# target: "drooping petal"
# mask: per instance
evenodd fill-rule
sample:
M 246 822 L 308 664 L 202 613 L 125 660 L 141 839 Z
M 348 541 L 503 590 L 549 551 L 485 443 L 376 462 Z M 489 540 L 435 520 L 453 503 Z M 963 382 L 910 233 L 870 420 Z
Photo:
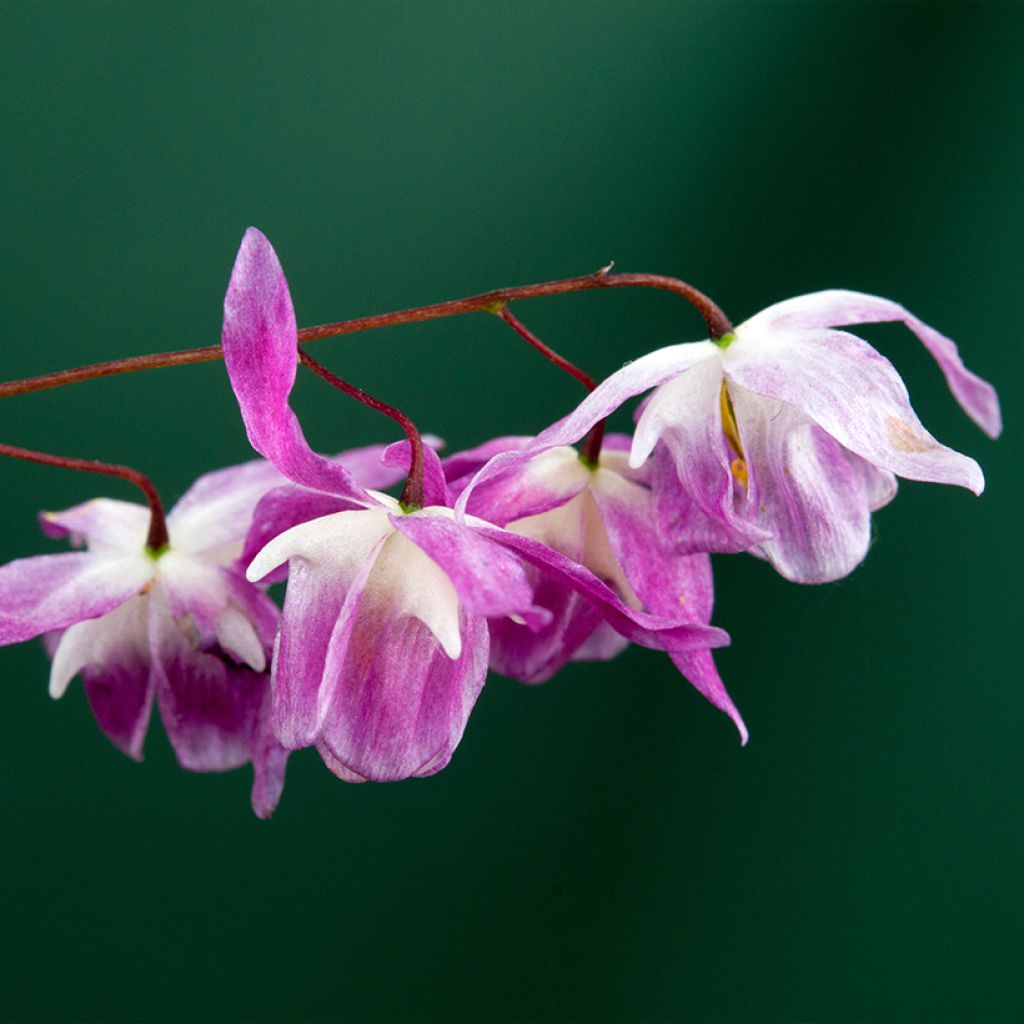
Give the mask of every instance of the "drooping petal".
M 272 682 L 274 727 L 279 740 L 291 750 L 314 743 L 320 727 L 319 697 L 328 645 L 347 600 L 357 600 L 380 546 L 391 532 L 385 508 L 338 513 L 296 526 L 275 538 L 256 556 L 249 568 L 249 579 L 259 579 L 288 560 L 289 577 L 274 660 Z
M 994 438 L 1000 434 L 1002 425 L 998 398 L 992 385 L 966 368 L 953 341 L 920 320 L 896 302 L 868 294 L 844 290 L 826 290 L 783 301 L 765 309 L 742 325 L 738 333 L 762 331 L 790 333 L 797 331 L 847 326 L 873 322 L 901 321 L 918 337 L 939 365 L 951 391 L 963 410 L 985 433 Z
M 843 578 L 864 559 L 870 540 L 870 509 L 869 478 L 851 463 L 848 452 L 826 432 L 791 407 L 756 395 L 734 385 L 732 391 L 737 418 L 742 428 L 752 489 L 773 535 L 759 545 L 761 552 L 785 578 L 802 583 L 823 583 Z
M 154 575 L 154 563 L 140 551 L 136 554 L 111 557 L 90 552 L 76 552 L 32 557 L 11 562 L 0 568 L 0 645 L 17 643 L 50 631 L 66 628 L 74 623 L 106 614 L 139 592 Z
M 75 545 L 88 544 L 90 550 L 107 554 L 141 552 L 145 546 L 151 511 L 146 506 L 112 499 L 96 498 L 60 512 L 40 512 L 39 520 L 42 531 L 51 538 L 69 537 Z
M 956 484 L 980 494 L 985 483 L 977 462 L 942 445 L 926 430 L 911 407 L 904 384 L 891 363 L 863 341 L 841 331 L 762 331 L 742 334 L 722 355 L 727 377 L 756 394 L 784 402 L 807 415 L 844 446 L 880 468 L 909 479 Z
M 661 446 L 650 472 L 657 513 L 664 534 L 681 553 L 718 551 L 733 552 L 745 550 L 766 536 L 744 485 L 731 468 L 738 453 L 730 448 L 723 421 L 722 372 L 720 359 L 708 359 L 663 385 L 651 396 L 637 425 L 630 462 L 634 466 L 642 463 L 661 441 Z
M 160 587 L 155 587 L 150 597 L 149 637 L 156 696 L 165 730 L 181 766 L 189 770 L 203 772 L 229 770 L 249 761 L 253 724 L 262 704 L 267 683 L 267 676 L 233 665 L 215 649 L 208 651 L 197 649 L 175 621 Z
M 391 524 L 433 560 L 450 580 L 461 604 L 472 615 L 494 617 L 515 614 L 532 623 L 541 624 L 547 621 L 547 615 L 533 607 L 532 590 L 520 560 L 469 525 L 455 521 L 450 515 L 437 514 L 442 510 L 426 509 L 410 515 L 392 515 Z
M 120 750 L 136 760 L 140 759 L 151 710 L 153 694 L 147 628 L 149 600 L 147 596 L 135 596 L 101 618 L 85 620 L 69 627 L 60 637 L 53 652 L 49 688 L 52 697 L 60 698 L 75 675 L 81 673 L 87 698 L 100 728 Z
M 365 500 L 365 491 L 339 462 L 320 456 L 309 448 L 297 419 L 288 402 L 297 367 L 297 324 L 287 284 L 277 256 L 268 240 L 255 228 L 248 229 L 240 246 L 225 299 L 225 313 L 222 340 L 225 361 L 251 444 L 294 482 L 359 502 Z
M 250 741 L 250 756 L 253 766 L 253 783 L 251 793 L 251 803 L 254 813 L 262 819 L 268 819 L 276 808 L 283 789 L 289 751 L 280 744 L 273 732 L 272 723 L 270 691 L 265 679 L 263 699 L 253 723 Z
M 460 627 L 464 643 L 458 659 L 450 658 L 427 627 L 414 616 L 397 614 L 387 601 L 375 602 L 372 595 L 367 595 L 357 621 L 341 642 L 333 642 L 327 669 L 334 681 L 331 704 L 325 715 L 320 743 L 348 772 L 373 781 L 390 781 L 433 774 L 447 764 L 463 733 L 468 716 L 486 679 L 488 636 L 486 620 L 463 613 Z
M 599 610 L 601 616 L 621 634 L 639 645 L 672 652 L 686 651 L 728 645 L 729 637 L 723 630 L 713 627 L 683 622 L 676 619 L 653 615 L 630 608 L 604 583 L 588 570 L 544 545 L 506 530 L 482 526 L 478 530 L 518 554 L 525 560 L 579 593 Z
M 669 618 L 677 616 L 693 623 L 707 625 L 710 621 L 713 604 L 713 583 L 709 556 L 703 553 L 684 555 L 663 546 L 659 541 L 651 507 L 652 499 L 648 490 L 608 470 L 598 470 L 594 475 L 592 491 L 612 549 L 630 584 L 645 608 L 653 614 Z M 747 729 L 718 672 L 710 649 L 670 654 L 673 661 L 685 677 L 706 699 L 729 716 L 737 726 L 743 744 L 747 743 Z
M 581 439 L 594 424 L 608 416 L 628 399 L 685 372 L 705 360 L 712 358 L 719 350 L 709 341 L 670 346 L 654 351 L 628 364 L 605 380 L 571 413 L 542 432 L 524 449 L 499 453 L 478 472 L 472 482 L 464 489 L 455 506 L 460 515 L 464 512 L 473 489 L 491 477 L 549 448 L 572 444 Z

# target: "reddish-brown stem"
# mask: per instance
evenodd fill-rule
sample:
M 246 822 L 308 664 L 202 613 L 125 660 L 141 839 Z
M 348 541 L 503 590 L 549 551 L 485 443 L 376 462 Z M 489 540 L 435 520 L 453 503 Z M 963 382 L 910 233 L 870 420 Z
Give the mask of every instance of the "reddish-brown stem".
M 713 340 L 732 332 L 732 325 L 719 308 L 705 295 L 685 282 L 665 276 L 646 274 L 614 274 L 602 270 L 585 276 L 537 284 L 495 290 L 472 297 L 329 324 L 298 329 L 299 343 L 374 329 L 481 311 L 498 312 L 511 302 L 523 299 L 605 288 L 644 287 L 666 290 L 681 296 L 697 308 L 704 319 Z M 218 360 L 224 355 L 218 345 L 114 360 L 18 380 L 0 383 L 0 398 L 39 391 L 116 374 Z
M 145 495 L 151 511 L 146 547 L 156 554 L 166 548 L 169 540 L 162 502 L 152 482 L 140 472 L 129 467 L 90 460 L 59 456 L 0 443 L 0 455 L 21 459 L 60 468 L 90 472 L 123 478 L 139 487 Z
M 339 377 L 300 349 L 298 358 L 307 368 L 330 384 L 368 407 L 389 417 L 401 426 L 410 443 L 411 453 L 409 474 L 400 499 L 404 508 L 411 510 L 422 508 L 424 503 L 424 468 L 422 439 L 415 425 L 405 414 L 370 395 Z
M 596 383 L 592 377 L 569 361 L 543 342 L 527 328 L 505 307 L 496 314 L 521 337 L 550 361 L 580 382 L 591 392 L 596 388 Z M 581 451 L 581 457 L 591 466 L 597 466 L 605 431 L 606 420 L 601 419 L 588 433 Z

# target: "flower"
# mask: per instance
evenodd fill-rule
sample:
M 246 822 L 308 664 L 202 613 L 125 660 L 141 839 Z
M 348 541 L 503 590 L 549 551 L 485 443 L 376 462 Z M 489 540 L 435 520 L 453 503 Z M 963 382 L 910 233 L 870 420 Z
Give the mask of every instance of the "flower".
M 431 449 L 425 450 L 424 507 L 410 511 L 386 495 L 363 488 L 344 468 L 310 450 L 288 401 L 297 366 L 297 330 L 287 283 L 273 247 L 261 233 L 250 227 L 240 247 L 226 297 L 223 342 L 225 360 L 251 444 L 301 488 L 281 488 L 267 495 L 256 510 L 253 529 L 262 544 L 247 572 L 253 581 L 289 562 L 289 579 L 272 671 L 273 719 L 276 734 L 289 749 L 316 744 L 329 768 L 344 779 L 386 781 L 432 774 L 449 762 L 486 677 L 490 621 L 512 616 L 534 629 L 545 625 L 551 614 L 535 606 L 525 564 L 537 567 L 584 596 L 619 630 L 635 641 L 684 651 L 723 643 L 725 635 L 709 627 L 654 617 L 630 609 L 590 573 L 541 544 L 453 512 L 439 460 Z M 394 445 L 387 459 L 408 462 L 409 448 Z
M 652 482 L 660 528 L 686 551 L 751 551 L 769 560 L 782 575 L 797 582 L 825 582 L 846 576 L 865 556 L 870 537 L 870 514 L 895 496 L 896 477 L 960 485 L 980 494 L 985 482 L 977 462 L 940 444 L 919 422 L 895 367 L 866 343 L 834 326 L 899 319 L 916 334 L 939 364 L 960 407 L 991 437 L 1000 434 L 999 402 L 992 386 L 966 369 L 953 342 L 888 299 L 834 289 L 783 301 L 755 315 L 722 339 L 670 346 L 641 357 L 610 376 L 571 414 L 538 436 L 528 449 L 529 454 L 574 441 L 628 398 L 655 386 L 639 415 L 629 462 L 637 468 L 653 453 Z M 499 456 L 479 479 L 499 473 L 505 456 Z
M 0 644 L 11 644 L 46 633 L 53 658 L 49 686 L 52 697 L 60 698 L 78 673 L 99 726 L 121 751 L 140 760 L 154 698 L 179 764 L 192 771 L 222 771 L 253 762 L 252 808 L 261 818 L 271 815 L 283 787 L 287 753 L 275 740 L 269 727 L 268 656 L 278 617 L 277 607 L 236 569 L 244 534 L 257 498 L 281 479 L 275 468 L 260 460 L 200 477 L 167 516 L 169 543 L 165 551 L 151 552 L 146 549 L 149 509 L 136 504 L 101 498 L 40 518 L 46 534 L 67 537 L 87 550 L 22 559 L 0 567 Z
M 539 541 L 583 566 L 605 581 L 628 607 L 708 625 L 714 603 L 710 559 L 706 553 L 682 554 L 665 544 L 658 535 L 645 471 L 627 467 L 628 436 L 606 435 L 597 467 L 586 465 L 572 447 L 559 446 L 517 464 L 506 463 L 505 471 L 474 490 L 467 507 L 475 514 L 518 535 Z M 629 641 L 606 623 L 577 593 L 552 585 L 533 572 L 536 602 L 553 613 L 551 622 L 532 632 L 510 618 L 491 624 L 491 665 L 495 671 L 529 684 L 547 681 L 568 660 L 607 660 L 619 654 Z M 718 673 L 710 648 L 670 654 L 674 663 L 701 694 L 733 719 L 745 744 L 748 732 Z M 458 493 L 482 465 L 499 453 L 525 449 L 531 438 L 498 438 L 473 451 L 457 454 L 444 461 L 452 490 Z

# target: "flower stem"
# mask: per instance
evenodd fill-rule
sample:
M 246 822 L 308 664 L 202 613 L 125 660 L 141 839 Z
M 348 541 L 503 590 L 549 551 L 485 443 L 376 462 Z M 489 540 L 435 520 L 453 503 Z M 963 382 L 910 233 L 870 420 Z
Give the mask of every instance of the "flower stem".
M 591 392 L 596 388 L 596 383 L 591 376 L 567 360 L 543 342 L 515 317 L 508 308 L 504 307 L 496 314 L 533 347 L 553 363 L 580 382 Z M 601 448 L 605 431 L 606 420 L 602 419 L 591 428 L 585 440 L 580 456 L 588 466 L 594 467 L 598 465 Z
M 732 325 L 719 308 L 705 295 L 685 282 L 674 278 L 649 274 L 611 274 L 606 268 L 589 275 L 537 284 L 495 290 L 471 297 L 425 306 L 298 329 L 299 345 L 310 341 L 356 333 L 362 331 L 481 311 L 498 312 L 509 303 L 523 299 L 607 288 L 644 287 L 670 291 L 683 297 L 702 314 L 712 340 L 719 339 L 732 331 Z M 221 346 L 217 345 L 106 361 L 80 367 L 7 382 L 0 382 L 0 398 L 35 392 L 112 375 L 178 365 L 186 365 L 217 360 L 223 357 Z
M 419 432 L 407 415 L 377 399 L 334 374 L 300 348 L 299 360 L 315 374 L 344 393 L 372 409 L 389 417 L 401 426 L 410 443 L 411 453 L 409 474 L 400 499 L 401 506 L 410 511 L 422 508 L 424 503 L 424 463 L 422 439 Z
M 139 487 L 145 495 L 150 508 L 150 521 L 146 544 L 148 550 L 155 553 L 165 549 L 169 540 L 163 506 L 156 488 L 148 478 L 140 472 L 129 467 L 96 461 L 59 456 L 0 443 L 0 455 L 21 459 L 60 468 L 90 472 L 123 478 Z

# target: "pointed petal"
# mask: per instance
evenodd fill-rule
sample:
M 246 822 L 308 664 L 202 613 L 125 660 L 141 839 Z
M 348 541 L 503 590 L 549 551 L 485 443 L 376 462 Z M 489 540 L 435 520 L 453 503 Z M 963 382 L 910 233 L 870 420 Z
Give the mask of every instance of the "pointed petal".
M 308 446 L 297 419 L 288 403 L 297 368 L 297 332 L 294 310 L 282 268 L 269 241 L 255 228 L 248 229 L 240 246 L 225 299 L 225 313 L 222 340 L 225 361 L 252 446 L 295 482 L 357 501 L 365 499 L 365 491 L 341 464 L 314 453 Z
M 951 391 L 963 410 L 990 437 L 998 437 L 1002 426 L 998 398 L 992 385 L 965 367 L 954 342 L 910 313 L 898 303 L 873 295 L 843 290 L 827 290 L 786 300 L 767 308 L 741 326 L 742 332 L 760 330 L 791 332 L 854 325 L 873 322 L 901 321 L 918 337 L 939 365 Z
M 507 531 L 481 526 L 478 530 L 518 554 L 525 560 L 579 593 L 597 608 L 603 618 L 621 634 L 639 645 L 672 652 L 686 651 L 728 645 L 728 635 L 719 629 L 648 614 L 628 607 L 610 588 L 589 571 L 542 544 Z
M 145 547 L 150 517 L 148 506 L 104 498 L 97 498 L 60 512 L 42 512 L 39 517 L 42 530 L 48 536 L 54 538 L 70 537 L 73 544 L 80 545 L 87 542 L 90 550 L 109 554 L 118 553 L 122 554 L 142 552 Z
M 485 681 L 487 666 L 487 622 L 478 617 L 462 615 L 462 651 L 458 659 L 450 659 L 431 632 L 417 619 L 403 614 L 392 615 L 386 605 L 366 610 L 343 644 L 333 644 L 328 669 L 334 681 L 331 706 L 326 714 L 320 743 L 348 772 L 377 782 L 432 774 L 444 767 L 461 738 L 469 714 Z
M 878 467 L 909 479 L 956 484 L 980 494 L 985 482 L 977 462 L 940 444 L 923 426 L 910 405 L 905 386 L 891 363 L 859 338 L 837 331 L 759 332 L 756 336 L 744 334 L 722 354 L 727 377 L 753 393 L 784 402 L 810 417 L 841 444 Z M 738 417 L 741 433 L 745 426 Z
M 668 618 L 679 617 L 692 623 L 708 625 L 713 605 L 713 584 L 710 561 L 707 554 L 682 555 L 666 548 L 659 542 L 651 508 L 651 497 L 647 490 L 606 469 L 595 473 L 592 490 L 612 548 L 636 594 L 650 613 Z M 729 716 L 737 726 L 743 744 L 747 743 L 747 729 L 719 675 L 710 650 L 671 654 L 673 661 L 685 677 L 706 699 Z
M 62 696 L 72 678 L 81 672 L 87 697 L 99 727 L 122 752 L 137 760 L 141 759 L 153 698 L 147 630 L 148 598 L 138 595 L 105 616 L 74 624 L 61 635 L 53 654 L 49 688 L 54 699 Z
M 66 553 L 28 558 L 12 562 L 0 568 L 0 645 L 17 643 L 49 631 L 62 629 L 74 623 L 106 614 L 139 592 L 154 575 L 154 563 L 140 552 L 136 554 L 113 557 L 92 553 Z
M 254 813 L 262 819 L 268 819 L 275 810 L 283 789 L 289 751 L 279 743 L 272 730 L 271 700 L 269 686 L 264 675 L 263 698 L 254 723 L 250 743 L 250 756 L 253 766 L 253 783 L 251 793 L 251 803 Z

